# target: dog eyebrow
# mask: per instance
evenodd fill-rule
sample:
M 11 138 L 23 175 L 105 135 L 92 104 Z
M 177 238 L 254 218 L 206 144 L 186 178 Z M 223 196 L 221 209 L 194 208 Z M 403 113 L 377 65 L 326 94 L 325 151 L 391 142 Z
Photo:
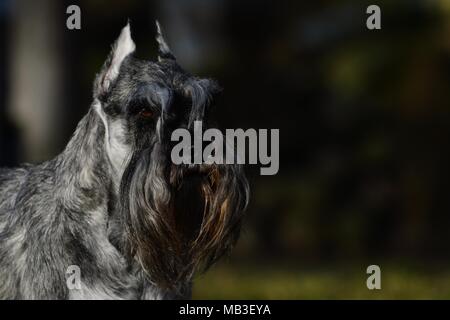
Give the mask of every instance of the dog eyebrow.
M 172 101 L 173 93 L 171 89 L 155 83 L 156 84 L 148 84 L 140 86 L 137 90 L 130 102 L 131 103 L 143 103 L 148 104 L 148 106 L 160 108 L 162 111 L 166 112 Z
M 195 78 L 188 80 L 184 87 L 184 96 L 188 96 L 191 100 L 191 108 L 192 108 L 189 119 L 189 126 L 191 126 L 195 120 L 202 119 L 204 115 L 206 106 L 210 104 L 214 94 L 218 91 L 218 86 L 215 81 L 208 79 L 201 79 Z
M 173 91 L 170 89 L 166 87 L 163 87 L 156 91 L 156 94 L 159 99 L 160 105 L 162 109 L 163 112 L 168 113 L 169 109 L 170 105 L 171 106 L 173 98 Z

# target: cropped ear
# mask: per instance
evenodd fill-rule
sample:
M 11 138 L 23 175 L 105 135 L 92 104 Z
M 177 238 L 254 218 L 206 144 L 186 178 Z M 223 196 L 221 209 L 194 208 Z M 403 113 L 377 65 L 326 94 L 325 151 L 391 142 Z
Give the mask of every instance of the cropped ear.
M 158 60 L 161 61 L 165 59 L 174 60 L 175 60 L 175 57 L 171 51 L 163 35 L 161 27 L 158 21 L 156 19 L 156 23 L 157 31 L 156 40 L 158 43 Z
M 101 70 L 97 75 L 94 84 L 94 98 L 98 98 L 103 96 L 107 94 L 112 84 L 117 78 L 119 74 L 120 67 L 123 61 L 127 56 L 135 51 L 135 44 L 131 37 L 130 26 L 129 21 L 126 26 L 122 30 L 119 37 L 113 45 L 112 49 Z

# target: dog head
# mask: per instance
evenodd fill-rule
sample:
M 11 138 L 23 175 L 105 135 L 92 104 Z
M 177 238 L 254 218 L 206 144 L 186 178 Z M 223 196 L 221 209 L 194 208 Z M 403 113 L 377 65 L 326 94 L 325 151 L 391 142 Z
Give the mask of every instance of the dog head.
M 192 130 L 194 121 L 201 121 L 206 124 L 209 110 L 214 104 L 214 98 L 220 89 L 214 80 L 197 78 L 181 68 L 169 48 L 157 23 L 157 40 L 159 48 L 158 61 L 140 60 L 133 56 L 135 45 L 131 37 L 129 24 L 123 29 L 110 54 L 94 83 L 94 105 L 106 128 L 105 148 L 112 169 L 117 178 L 120 212 L 126 231 L 126 238 L 123 248 L 129 257 L 138 261 L 151 282 L 162 287 L 172 288 L 181 282 L 190 281 L 196 272 L 205 270 L 231 248 L 239 234 L 242 218 L 248 199 L 248 184 L 241 167 L 237 165 L 218 164 L 174 165 L 170 156 L 173 145 L 171 134 L 177 127 Z

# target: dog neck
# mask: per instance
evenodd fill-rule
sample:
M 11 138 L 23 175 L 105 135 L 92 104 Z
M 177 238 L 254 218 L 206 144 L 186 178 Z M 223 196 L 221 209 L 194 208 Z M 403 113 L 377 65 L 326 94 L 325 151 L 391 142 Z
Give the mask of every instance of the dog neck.
M 120 122 L 107 123 L 106 116 L 100 109 L 99 103 L 94 103 L 90 110 L 79 123 L 71 139 L 63 152 L 57 159 L 63 165 L 57 166 L 65 169 L 58 172 L 61 178 L 62 187 L 66 188 L 72 186 L 76 189 L 94 190 L 103 189 L 111 184 L 114 192 L 117 196 L 120 185 L 121 178 L 128 159 L 129 151 L 124 142 L 123 144 L 123 129 Z
M 66 198 L 76 198 L 76 195 L 71 193 L 83 190 L 94 190 L 105 189 L 105 186 L 110 182 L 109 173 L 110 170 L 104 165 L 105 161 L 105 149 L 101 141 L 105 133 L 104 128 L 92 108 L 79 123 L 72 137 L 64 150 L 56 159 L 57 163 L 56 168 L 57 183 L 61 188 L 69 190 Z

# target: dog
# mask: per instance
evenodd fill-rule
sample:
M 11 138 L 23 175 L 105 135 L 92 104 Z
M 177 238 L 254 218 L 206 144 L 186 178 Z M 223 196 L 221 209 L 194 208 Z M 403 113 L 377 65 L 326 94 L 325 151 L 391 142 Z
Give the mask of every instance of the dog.
M 88 112 L 80 122 L 64 150 L 53 159 L 38 165 L 24 165 L 0 170 L 0 299 L 190 299 L 194 275 L 206 270 L 233 247 L 239 235 L 249 196 L 248 183 L 241 165 L 211 164 L 175 165 L 170 159 L 171 132 L 178 128 L 192 129 L 193 121 L 206 121 L 220 88 L 214 80 L 197 78 L 180 68 L 163 35 L 157 21 L 158 61 L 141 60 L 134 56 L 135 46 L 128 23 L 122 30 L 101 70 L 94 80 L 93 101 Z M 68 270 L 75 266 L 79 271 L 78 285 L 68 286 Z

